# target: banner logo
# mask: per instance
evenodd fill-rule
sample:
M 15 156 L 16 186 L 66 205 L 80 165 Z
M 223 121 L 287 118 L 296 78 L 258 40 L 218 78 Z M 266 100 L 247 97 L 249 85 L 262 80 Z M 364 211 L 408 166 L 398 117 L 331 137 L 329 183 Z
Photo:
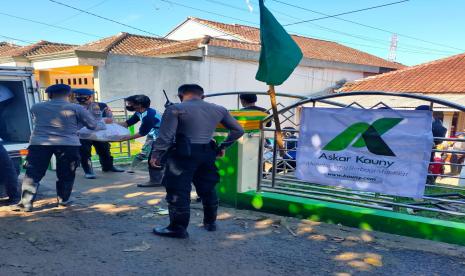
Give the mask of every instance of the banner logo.
M 385 133 L 400 123 L 404 119 L 400 118 L 381 118 L 372 123 L 371 125 L 365 122 L 354 123 L 330 141 L 323 149 L 329 151 L 342 151 L 351 145 L 356 148 L 361 148 L 366 147 L 368 151 L 376 155 L 389 156 L 395 156 L 394 152 L 389 147 L 381 137 Z

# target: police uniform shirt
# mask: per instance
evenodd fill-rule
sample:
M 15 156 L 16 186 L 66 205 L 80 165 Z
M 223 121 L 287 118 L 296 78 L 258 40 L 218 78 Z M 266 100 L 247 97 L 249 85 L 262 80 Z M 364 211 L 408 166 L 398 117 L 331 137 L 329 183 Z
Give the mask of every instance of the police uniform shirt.
M 153 108 L 149 108 L 142 113 L 136 111 L 133 116 L 129 118 L 126 122 L 128 126 L 134 125 L 140 121 L 141 123 L 139 129 L 139 133 L 142 137 L 147 135 L 153 137 L 158 135 L 158 131 L 160 127 L 161 117 L 156 110 L 152 109 Z
M 183 101 L 182 103 L 170 106 L 164 112 L 160 129 L 160 134 L 153 147 L 153 154 L 158 158 L 173 145 L 176 134 L 182 134 L 189 139 L 190 143 L 195 144 L 207 144 L 212 140 L 214 132 L 219 123 L 231 131 L 220 147 L 226 147 L 230 145 L 242 136 L 244 131 L 235 119 L 231 115 L 226 108 L 198 99 Z
M 77 104 L 70 103 L 64 100 L 58 99 L 53 99 L 49 101 L 36 104 L 32 106 L 31 111 L 34 121 L 35 126 L 30 139 L 30 145 L 54 145 L 77 146 L 81 146 L 77 133 L 81 126 L 82 125 L 90 129 L 96 129 L 96 122 L 92 114 L 83 107 Z

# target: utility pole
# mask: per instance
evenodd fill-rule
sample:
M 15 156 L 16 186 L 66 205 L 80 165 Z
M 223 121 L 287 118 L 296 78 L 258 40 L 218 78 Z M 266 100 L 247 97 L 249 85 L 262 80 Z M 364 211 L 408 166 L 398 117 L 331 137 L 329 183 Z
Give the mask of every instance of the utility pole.
M 391 41 L 389 53 L 388 60 L 394 62 L 396 59 L 397 46 L 398 42 L 397 34 L 393 33 L 391 37 Z

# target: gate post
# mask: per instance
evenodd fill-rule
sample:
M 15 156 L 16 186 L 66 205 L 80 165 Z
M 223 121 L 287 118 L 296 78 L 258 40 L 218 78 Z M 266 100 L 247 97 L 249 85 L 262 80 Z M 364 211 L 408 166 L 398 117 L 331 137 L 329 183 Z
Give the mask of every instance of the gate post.
M 229 148 L 228 148 L 224 157 L 217 160 L 216 164 L 220 175 L 220 181 L 217 186 L 217 190 L 221 203 L 236 207 L 237 193 L 241 193 L 249 191 L 257 191 L 257 176 L 259 161 L 260 121 L 268 115 L 266 113 L 258 111 L 232 111 L 231 114 L 239 123 L 245 129 L 245 135 L 241 138 Z M 215 135 L 215 139 L 218 143 L 226 139 L 227 131 L 223 126 L 219 126 Z

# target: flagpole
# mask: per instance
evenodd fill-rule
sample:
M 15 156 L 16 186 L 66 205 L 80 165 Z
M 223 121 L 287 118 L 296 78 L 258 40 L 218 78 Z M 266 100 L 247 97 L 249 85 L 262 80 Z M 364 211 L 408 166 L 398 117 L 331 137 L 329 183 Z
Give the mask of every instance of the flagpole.
M 276 138 L 278 147 L 282 150 L 285 148 L 284 145 L 283 136 L 280 123 L 278 111 L 277 109 L 276 94 L 274 85 L 269 85 L 268 95 L 269 95 L 271 103 L 273 117 L 275 125 L 276 133 Z

